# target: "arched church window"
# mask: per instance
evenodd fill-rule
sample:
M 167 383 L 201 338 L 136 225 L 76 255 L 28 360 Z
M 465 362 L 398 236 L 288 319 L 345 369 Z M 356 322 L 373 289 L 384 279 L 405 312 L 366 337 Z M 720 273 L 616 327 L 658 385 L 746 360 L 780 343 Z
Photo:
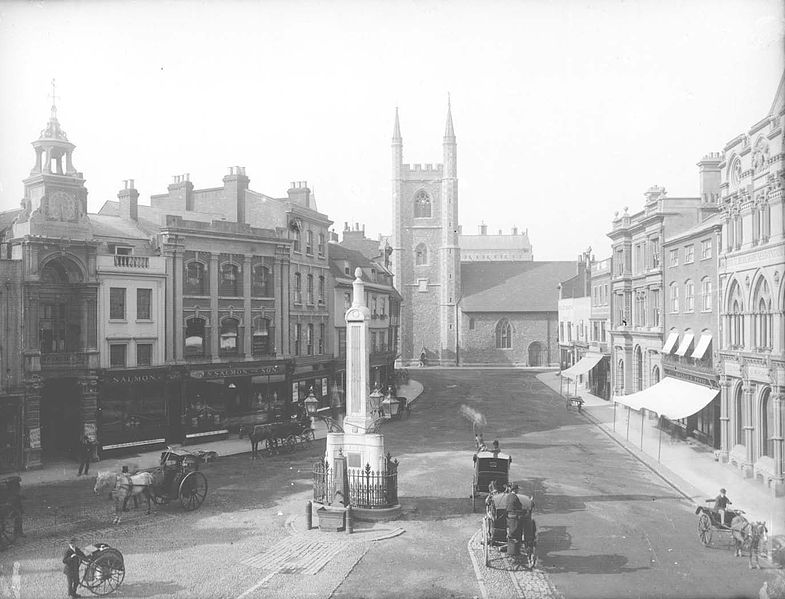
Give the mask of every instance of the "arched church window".
M 431 199 L 427 192 L 421 190 L 416 193 L 414 199 L 414 218 L 427 218 L 431 217 Z
M 428 253 L 427 246 L 423 243 L 421 243 L 416 246 L 415 251 L 415 265 L 428 265 Z
M 511 349 L 511 344 L 512 331 L 510 323 L 506 319 L 502 319 L 497 323 L 496 330 L 496 348 L 501 349 Z

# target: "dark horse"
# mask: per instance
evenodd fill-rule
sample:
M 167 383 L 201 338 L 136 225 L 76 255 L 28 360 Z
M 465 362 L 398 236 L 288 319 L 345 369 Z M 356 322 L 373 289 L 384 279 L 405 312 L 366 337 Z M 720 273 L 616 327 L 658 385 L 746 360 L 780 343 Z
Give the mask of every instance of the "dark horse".
M 277 439 L 274 435 L 274 429 L 272 424 L 264 424 L 260 425 L 250 425 L 242 427 L 241 432 L 247 434 L 251 445 L 251 459 L 257 459 L 260 441 L 265 441 L 267 450 L 271 451 L 278 446 Z

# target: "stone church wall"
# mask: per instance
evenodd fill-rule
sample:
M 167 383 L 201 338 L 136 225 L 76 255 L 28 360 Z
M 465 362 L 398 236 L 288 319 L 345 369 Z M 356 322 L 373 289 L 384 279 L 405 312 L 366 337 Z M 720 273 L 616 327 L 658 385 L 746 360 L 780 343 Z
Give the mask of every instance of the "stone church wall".
M 558 352 L 555 344 L 557 327 L 557 313 L 503 313 L 481 313 L 461 314 L 460 347 L 460 361 L 462 365 L 479 364 L 530 366 L 529 349 L 532 343 L 538 342 L 541 346 L 539 366 L 545 366 L 558 359 Z M 511 349 L 496 348 L 496 326 L 503 317 L 510 322 L 512 329 Z

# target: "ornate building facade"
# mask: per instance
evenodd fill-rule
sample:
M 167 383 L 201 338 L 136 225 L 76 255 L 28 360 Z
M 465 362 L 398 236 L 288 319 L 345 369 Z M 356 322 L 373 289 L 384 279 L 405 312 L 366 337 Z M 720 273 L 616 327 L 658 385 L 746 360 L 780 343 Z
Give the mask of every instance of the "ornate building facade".
M 778 494 L 785 493 L 785 470 L 783 466 L 783 443 L 785 419 L 785 147 L 782 142 L 785 125 L 785 75 L 780 84 L 769 112 L 763 119 L 730 141 L 724 148 L 721 170 L 722 239 L 719 264 L 720 340 L 718 369 L 720 377 L 722 442 L 721 457 L 739 467 L 745 475 L 758 478 Z

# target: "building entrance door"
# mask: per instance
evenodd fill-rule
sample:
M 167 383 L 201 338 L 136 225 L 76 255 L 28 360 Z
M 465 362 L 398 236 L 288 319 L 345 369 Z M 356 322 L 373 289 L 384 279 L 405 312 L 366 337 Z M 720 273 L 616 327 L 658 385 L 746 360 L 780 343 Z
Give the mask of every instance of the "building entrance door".
M 42 391 L 40 410 L 41 436 L 41 443 L 42 453 L 47 457 L 77 456 L 81 430 L 81 419 L 80 408 L 81 392 L 77 379 L 54 379 L 45 381 Z

